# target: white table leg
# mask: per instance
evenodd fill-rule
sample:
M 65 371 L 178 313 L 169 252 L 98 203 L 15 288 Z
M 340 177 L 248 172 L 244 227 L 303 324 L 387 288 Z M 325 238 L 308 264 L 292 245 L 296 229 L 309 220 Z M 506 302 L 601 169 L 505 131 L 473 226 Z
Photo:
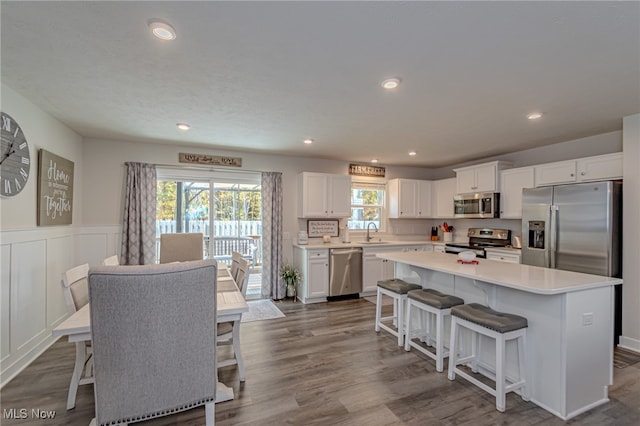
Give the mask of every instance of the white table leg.
M 73 409 L 75 407 L 75 403 L 78 386 L 80 381 L 86 358 L 85 346 L 85 342 L 76 342 L 76 358 L 73 372 L 69 388 L 68 395 L 67 406 L 67 410 Z
M 232 336 L 233 348 L 238 368 L 239 374 L 239 378 L 240 382 L 245 382 L 245 374 L 243 360 L 241 352 L 240 341 L 240 326 L 241 320 L 236 320 L 238 321 L 234 321 Z

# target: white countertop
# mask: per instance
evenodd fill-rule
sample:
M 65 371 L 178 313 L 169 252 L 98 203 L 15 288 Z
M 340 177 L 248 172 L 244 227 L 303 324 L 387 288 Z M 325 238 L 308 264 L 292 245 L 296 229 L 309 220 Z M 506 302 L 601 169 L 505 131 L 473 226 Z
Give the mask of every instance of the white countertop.
M 457 262 L 458 257 L 451 254 L 424 252 L 384 252 L 376 254 L 378 257 L 426 269 L 443 272 L 484 282 L 512 288 L 532 293 L 551 295 L 607 286 L 622 284 L 622 279 L 580 273 L 519 264 L 480 259 L 478 264 L 461 264 Z

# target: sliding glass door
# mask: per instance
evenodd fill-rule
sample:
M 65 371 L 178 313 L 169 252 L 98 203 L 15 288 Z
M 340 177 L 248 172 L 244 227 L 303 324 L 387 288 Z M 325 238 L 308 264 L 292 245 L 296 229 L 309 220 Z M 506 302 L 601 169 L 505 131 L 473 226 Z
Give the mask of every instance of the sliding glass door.
M 262 245 L 261 199 L 260 174 L 228 174 L 224 176 L 202 176 L 196 179 L 192 172 L 187 176 L 180 176 L 180 170 L 158 172 L 156 236 L 157 236 L 156 255 L 160 254 L 159 239 L 161 233 L 202 233 L 204 237 L 203 242 L 203 256 L 207 258 L 212 257 L 219 261 L 230 265 L 232 252 L 240 252 L 250 263 L 250 275 L 247 293 L 247 298 L 259 298 L 261 293 Z

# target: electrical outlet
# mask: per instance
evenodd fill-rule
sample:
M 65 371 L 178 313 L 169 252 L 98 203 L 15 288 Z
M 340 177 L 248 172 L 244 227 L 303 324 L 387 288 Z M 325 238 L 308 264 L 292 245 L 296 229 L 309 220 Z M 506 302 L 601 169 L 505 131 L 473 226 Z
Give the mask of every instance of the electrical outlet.
M 593 324 L 593 313 L 583 313 L 582 318 L 582 325 L 585 326 L 589 326 Z

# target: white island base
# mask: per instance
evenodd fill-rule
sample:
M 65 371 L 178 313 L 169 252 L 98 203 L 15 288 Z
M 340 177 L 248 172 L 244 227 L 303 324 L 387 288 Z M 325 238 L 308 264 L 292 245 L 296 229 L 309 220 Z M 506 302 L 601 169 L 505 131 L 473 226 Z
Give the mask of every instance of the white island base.
M 379 257 L 409 265 L 419 276 L 423 288 L 431 288 L 463 298 L 466 303 L 482 303 L 496 310 L 524 316 L 528 319 L 526 365 L 531 401 L 565 421 L 608 401 L 608 387 L 613 381 L 613 327 L 614 285 L 623 283 L 621 279 L 604 277 L 480 259 L 478 265 L 457 264 L 457 256 L 437 253 L 408 252 L 404 253 L 380 253 Z M 481 355 L 484 362 L 480 372 L 494 379 L 495 346 L 492 340 L 481 340 Z M 507 376 L 517 376 L 517 355 L 514 341 L 507 348 Z

